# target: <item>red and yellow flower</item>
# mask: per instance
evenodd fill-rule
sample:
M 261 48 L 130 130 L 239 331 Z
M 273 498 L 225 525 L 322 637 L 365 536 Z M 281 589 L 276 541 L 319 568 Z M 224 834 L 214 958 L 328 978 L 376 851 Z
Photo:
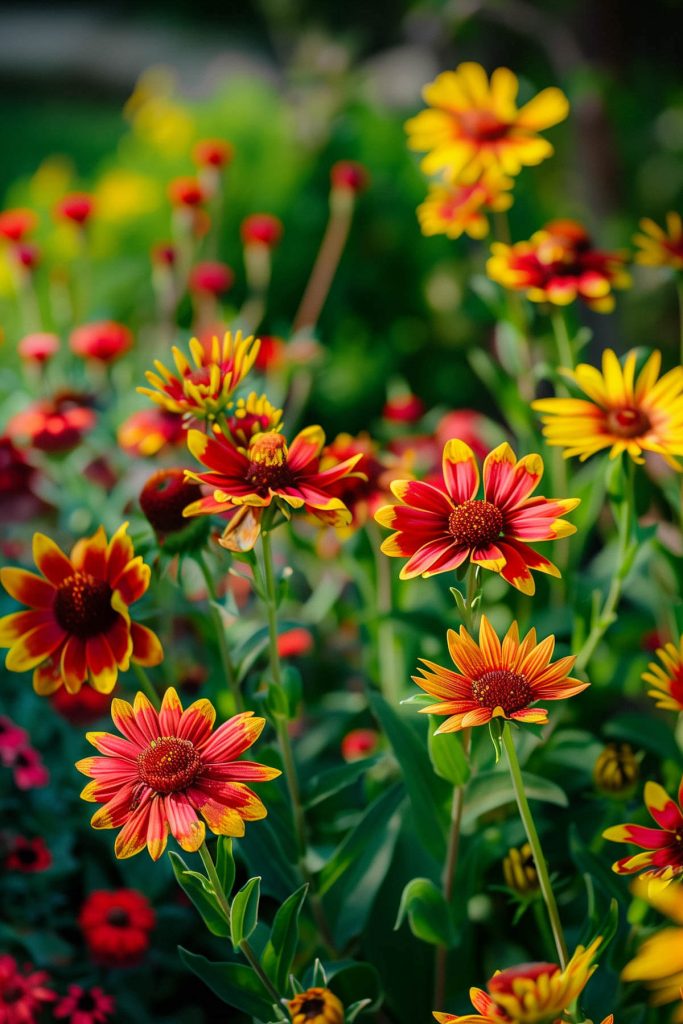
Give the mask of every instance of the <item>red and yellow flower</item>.
M 550 398 L 533 401 L 532 408 L 542 414 L 543 433 L 549 445 L 563 447 L 565 459 L 576 456 L 582 461 L 609 447 L 612 460 L 624 452 L 637 463 L 644 463 L 643 452 L 659 453 L 672 468 L 681 470 L 675 456 L 683 455 L 683 367 L 677 366 L 660 377 L 661 353 L 653 351 L 636 378 L 637 352 L 628 353 L 622 365 L 613 350 L 607 349 L 602 356 L 602 371 L 588 364 L 579 364 L 575 370 L 562 369 L 563 375 L 583 392 L 585 398 Z
M 299 993 L 287 1003 L 292 1024 L 344 1024 L 344 1007 L 338 997 L 327 988 L 319 987 L 314 987 Z
M 90 821 L 95 829 L 122 828 L 114 844 L 117 858 L 131 857 L 146 847 L 153 860 L 159 860 L 166 847 L 169 830 L 184 851 L 197 851 L 204 841 L 207 826 L 216 835 L 243 836 L 246 822 L 264 818 L 267 812 L 261 800 L 245 783 L 269 781 L 281 774 L 279 770 L 253 762 L 237 760 L 259 737 L 266 722 L 249 711 L 236 715 L 212 732 L 217 712 L 207 699 L 200 699 L 184 710 L 174 688 L 167 689 L 158 713 L 144 694 L 138 692 L 133 706 L 117 697 L 112 702 L 112 718 L 122 737 L 102 732 L 89 732 L 86 738 L 104 757 L 88 757 L 77 763 L 76 768 L 91 779 L 80 795 L 85 800 L 103 804 Z
M 563 306 L 579 298 L 591 309 L 598 312 L 611 312 L 615 303 L 613 290 L 628 287 L 631 281 L 624 268 L 625 259 L 622 254 L 594 249 L 589 235 L 581 225 L 572 220 L 559 220 L 548 223 L 528 240 L 509 245 L 495 241 L 491 248 L 492 255 L 487 262 L 487 273 L 490 278 L 507 289 L 524 292 L 529 300 Z
M 17 567 L 0 569 L 0 582 L 14 599 L 28 606 L 28 610 L 13 613 L 0 619 L 0 646 L 9 647 L 5 663 L 8 670 L 21 672 L 33 669 L 33 686 L 37 693 L 46 695 L 64 685 L 70 693 L 78 692 L 86 680 L 101 693 L 110 693 L 116 684 L 119 670 L 126 671 L 131 661 L 146 666 L 156 665 L 163 659 L 163 652 L 157 636 L 147 627 L 131 621 L 129 607 L 142 597 L 149 585 L 150 569 L 134 551 L 132 542 L 126 533 L 128 524 L 123 524 L 108 543 L 102 526 L 92 537 L 77 541 L 69 557 L 47 536 L 36 532 L 33 541 L 33 556 L 41 576 Z
M 678 271 L 683 270 L 683 220 L 678 212 L 669 211 L 666 216 L 666 227 L 662 228 L 650 218 L 644 218 L 639 222 L 640 233 L 636 234 L 633 240 L 638 249 L 635 255 L 635 261 L 643 265 L 658 266 L 666 266 Z
M 541 496 L 531 497 L 543 474 L 543 461 L 539 454 L 530 454 L 519 460 L 506 442 L 489 453 L 483 467 L 483 498 L 476 498 L 479 488 L 479 471 L 472 449 L 459 439 L 451 439 L 444 447 L 442 461 L 443 483 L 439 486 L 417 481 L 399 480 L 391 483 L 391 490 L 402 504 L 382 507 L 375 515 L 377 522 L 396 531 L 383 542 L 381 549 L 386 555 L 408 559 L 400 574 L 401 580 L 454 570 L 469 558 L 476 565 L 498 573 L 510 584 L 524 593 L 534 594 L 535 585 L 531 569 L 559 577 L 557 566 L 528 546 L 530 541 L 554 540 L 575 533 L 575 527 L 561 517 L 579 504 L 579 499 L 548 499 Z
M 662 664 L 653 661 L 648 664 L 647 671 L 643 673 L 642 678 L 652 689 L 648 689 L 648 695 L 656 700 L 656 707 L 676 711 L 683 711 L 683 636 L 681 636 L 677 645 L 671 642 L 667 643 L 656 650 L 656 656 Z
M 90 406 L 90 396 L 63 391 L 56 394 L 49 398 L 36 400 L 27 407 L 13 416 L 7 424 L 7 434 L 13 439 L 44 452 L 58 454 L 70 451 L 79 445 L 84 435 L 94 428 L 97 420 L 96 414 Z
M 683 800 L 683 778 L 677 794 L 678 803 L 672 799 L 660 784 L 648 780 L 644 788 L 644 801 L 649 812 L 658 827 L 654 828 L 633 824 L 612 826 L 603 832 L 603 837 L 611 841 L 635 845 L 645 851 L 617 860 L 613 865 L 613 870 L 620 874 L 632 874 L 640 872 L 644 868 L 649 869 L 642 872 L 642 877 L 654 882 L 654 889 L 661 885 L 666 886 L 673 879 L 683 877 L 683 844 L 680 839 L 683 832 L 683 814 L 681 807 Z
M 173 374 L 159 361 L 154 361 L 157 372 L 147 371 L 146 376 L 151 388 L 140 387 L 136 389 L 170 412 L 184 414 L 202 419 L 215 417 L 227 408 L 234 392 L 254 364 L 259 348 L 259 341 L 252 336 L 244 337 L 239 330 L 234 336 L 228 331 L 221 342 L 215 335 L 208 344 L 204 344 L 196 337 L 189 342 L 191 361 L 175 345 L 172 350 L 177 373 Z
M 489 232 L 489 223 L 486 215 L 487 211 L 498 212 L 508 210 L 514 200 L 510 191 L 514 184 L 513 179 L 501 173 L 497 167 L 490 167 L 475 182 L 451 185 L 437 184 L 431 185 L 427 198 L 416 210 L 422 233 L 426 236 L 443 234 L 452 239 L 457 239 L 464 233 L 474 239 L 483 239 Z
M 635 957 L 626 965 L 621 975 L 623 981 L 644 983 L 650 991 L 650 1002 L 654 1007 L 676 1002 L 680 1003 L 670 1019 L 678 1024 L 683 1021 L 683 1003 L 680 998 L 683 985 L 683 886 L 675 885 L 653 891 L 646 881 L 637 878 L 631 887 L 634 895 L 648 903 L 671 920 L 674 926 L 668 926 L 647 938 L 639 948 Z
M 137 456 L 150 457 L 157 454 L 164 448 L 184 443 L 186 431 L 182 416 L 162 408 L 153 408 L 140 410 L 132 414 L 119 426 L 117 433 L 117 442 L 126 452 Z
M 538 164 L 554 153 L 551 144 L 537 133 L 557 124 L 566 118 L 570 107 L 564 94 L 557 88 L 545 89 L 521 108 L 517 108 L 518 79 L 508 68 L 495 69 L 489 80 L 483 66 L 473 62 L 465 62 L 454 71 L 444 72 L 423 89 L 423 96 L 430 109 L 421 112 L 406 123 L 409 148 L 426 153 L 421 165 L 426 174 L 445 172 L 451 182 L 472 181 L 492 165 L 508 175 L 515 175 L 525 166 Z
M 487 984 L 487 991 L 476 988 L 470 988 L 470 998 L 477 1013 L 460 1015 L 437 1012 L 433 1014 L 439 1024 L 552 1024 L 559 1024 L 563 1014 L 580 995 L 597 967 L 593 960 L 602 940 L 599 936 L 586 948 L 579 945 L 564 969 L 552 963 L 528 963 L 496 972 Z M 610 1024 L 609 1016 L 602 1024 Z
M 590 685 L 568 675 L 576 659 L 570 655 L 551 663 L 556 638 L 551 635 L 538 644 L 534 628 L 520 641 L 518 625 L 514 621 L 501 643 L 486 616 L 482 616 L 478 644 L 463 626 L 459 632 L 449 630 L 447 636 L 449 652 L 458 673 L 424 659 L 420 659 L 426 667 L 417 669 L 422 675 L 412 677 L 415 683 L 439 701 L 435 704 L 420 708 L 421 713 L 449 716 L 436 733 L 445 733 L 487 724 L 496 716 L 523 723 L 547 723 L 547 709 L 530 706 L 540 700 L 561 700 L 577 695 Z
M 258 395 L 253 391 L 245 398 L 241 398 L 232 403 L 228 413 L 224 418 L 222 425 L 237 445 L 247 448 L 252 438 L 257 434 L 280 430 L 282 425 L 282 410 L 274 407 L 265 394 Z

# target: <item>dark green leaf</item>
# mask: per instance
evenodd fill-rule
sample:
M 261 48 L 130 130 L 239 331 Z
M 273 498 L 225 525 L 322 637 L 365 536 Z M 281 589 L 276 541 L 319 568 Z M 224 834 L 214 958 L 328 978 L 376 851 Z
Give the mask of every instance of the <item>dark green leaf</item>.
M 663 720 L 657 719 L 638 713 L 631 712 L 611 717 L 604 727 L 604 732 L 607 737 L 629 742 L 637 749 L 645 749 L 662 758 L 677 760 L 680 756 L 674 735 L 669 724 Z
M 263 1021 L 269 1020 L 274 1016 L 271 999 L 254 971 L 245 964 L 233 962 L 213 962 L 180 946 L 177 951 L 183 964 L 195 974 L 223 1001 L 234 1008 Z
M 230 898 L 235 878 L 235 866 L 232 848 L 232 839 L 226 836 L 219 836 L 217 844 L 216 870 L 224 892 Z
M 442 893 L 432 880 L 425 878 L 416 878 L 407 883 L 402 894 L 395 926 L 395 931 L 399 928 L 407 915 L 412 933 L 424 942 L 449 948 L 455 944 L 456 936 L 449 908 Z
M 328 769 L 313 777 L 306 787 L 304 797 L 305 807 L 313 807 L 355 782 L 372 766 L 377 763 L 378 758 L 370 757 Z
M 219 937 L 226 938 L 230 936 L 230 926 L 207 878 L 194 871 L 190 871 L 184 861 L 177 853 L 170 851 L 168 855 L 177 881 L 183 890 L 193 903 L 211 933 Z
M 279 992 L 284 991 L 297 947 L 299 935 L 299 915 L 308 890 L 308 885 L 303 885 L 290 896 L 281 906 L 275 915 L 270 938 L 262 957 L 262 966 Z
M 441 778 L 457 786 L 463 785 L 470 776 L 470 769 L 468 761 L 463 749 L 461 738 L 454 733 L 435 734 L 439 723 L 436 719 L 430 716 L 429 720 L 430 724 L 428 735 L 428 752 L 434 772 Z
M 374 1011 L 381 1005 L 383 995 L 380 977 L 375 967 L 371 963 L 351 961 L 337 961 L 326 964 L 327 985 L 340 999 L 345 1006 L 349 1006 L 361 998 L 370 1000 L 368 1009 Z
M 237 949 L 242 941 L 249 938 L 256 926 L 258 918 L 258 911 L 260 896 L 260 877 L 257 876 L 249 879 L 245 884 L 233 897 L 230 916 L 230 923 L 233 946 Z
M 462 824 L 465 831 L 471 831 L 480 817 L 496 809 L 516 802 L 514 791 L 507 773 L 496 769 L 479 773 L 472 778 L 466 790 Z M 546 779 L 528 772 L 522 773 L 527 799 L 552 803 L 565 808 L 568 803 L 567 796 L 560 787 Z

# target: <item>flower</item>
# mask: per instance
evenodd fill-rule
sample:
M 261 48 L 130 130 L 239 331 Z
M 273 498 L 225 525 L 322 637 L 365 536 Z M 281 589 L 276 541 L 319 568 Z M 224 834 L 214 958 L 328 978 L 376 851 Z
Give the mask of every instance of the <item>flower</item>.
M 560 517 L 579 505 L 579 499 L 530 498 L 543 474 L 543 460 L 539 454 L 530 454 L 519 460 L 506 442 L 487 454 L 483 469 L 484 497 L 478 500 L 479 472 L 471 447 L 457 439 L 451 439 L 444 445 L 442 461 L 443 482 L 438 486 L 419 481 L 397 480 L 389 486 L 402 504 L 385 506 L 374 514 L 377 522 L 396 531 L 382 543 L 381 550 L 391 557 L 409 558 L 400 573 L 401 580 L 454 570 L 469 558 L 474 564 L 498 573 L 515 588 L 527 594 L 536 592 L 531 569 L 558 577 L 560 571 L 526 542 L 556 539 L 575 533 L 575 527 Z
M 382 417 L 390 422 L 403 423 L 415 423 L 421 418 L 425 411 L 424 403 L 418 396 L 408 392 L 402 392 L 401 394 L 388 398 L 383 408 Z
M 56 393 L 52 398 L 36 400 L 20 412 L 11 417 L 6 428 L 8 436 L 32 447 L 37 450 L 55 454 L 61 454 L 72 450 L 79 445 L 84 435 L 94 428 L 96 421 L 96 414 L 88 404 L 90 399 L 86 396 L 64 391 Z
M 666 214 L 666 229 L 661 228 L 651 218 L 644 218 L 638 223 L 642 233 L 634 235 L 634 242 L 639 248 L 635 255 L 636 262 L 646 265 L 655 266 L 667 266 L 675 270 L 683 270 L 683 220 L 679 213 L 671 211 Z
M 422 90 L 429 108 L 407 122 L 408 144 L 411 149 L 428 153 L 420 165 L 426 174 L 444 172 L 451 182 L 472 181 L 491 166 L 509 175 L 517 175 L 523 166 L 536 165 L 553 154 L 553 148 L 547 140 L 539 137 L 538 133 L 566 119 L 569 109 L 568 100 L 558 88 L 546 88 L 519 110 L 516 105 L 518 79 L 508 68 L 495 69 L 489 81 L 483 66 L 473 62 L 459 64 L 456 70 L 442 73 Z
M 473 451 L 477 459 L 484 459 L 492 444 L 487 442 L 491 438 L 498 440 L 501 434 L 500 428 L 480 412 L 465 408 L 446 412 L 436 425 L 435 438 L 441 451 L 450 438 L 457 437 L 464 441 Z
M 94 207 L 94 202 L 92 196 L 86 193 L 73 193 L 64 197 L 55 207 L 55 216 L 72 222 L 80 226 L 85 225 L 90 219 L 93 213 Z
M 281 221 L 270 213 L 251 214 L 243 220 L 240 229 L 242 241 L 245 246 L 258 245 L 273 249 L 282 238 L 283 228 Z
M 311 653 L 314 647 L 314 640 L 313 635 L 310 630 L 303 627 L 295 627 L 278 635 L 277 644 L 278 654 L 282 659 L 298 657 Z
M 26 235 L 35 230 L 38 224 L 38 219 L 35 213 L 30 209 L 18 208 L 17 209 L 7 210 L 0 213 L 0 236 L 11 242 L 17 243 L 22 241 Z
M 637 463 L 644 463 L 643 452 L 657 452 L 675 469 L 681 470 L 674 456 L 683 454 L 683 367 L 677 366 L 660 377 L 661 353 L 653 350 L 636 379 L 635 375 L 637 351 L 629 351 L 622 366 L 613 350 L 607 349 L 602 356 L 602 372 L 589 364 L 579 364 L 575 370 L 562 369 L 564 376 L 578 386 L 586 398 L 548 398 L 532 402 L 532 408 L 542 414 L 543 433 L 549 445 L 563 447 L 565 459 L 577 455 L 582 462 L 603 449 L 609 448 L 611 460 L 625 452 Z
M 18 265 L 28 271 L 32 271 L 40 264 L 41 256 L 41 251 L 37 245 L 30 243 L 19 243 L 14 248 L 13 255 Z
M 39 513 L 44 506 L 42 501 L 33 490 L 38 476 L 37 470 L 28 461 L 9 436 L 3 434 L 0 438 L 0 498 L 2 502 L 3 514 L 6 523 L 14 521 L 26 522 L 34 515 Z
M 511 848 L 503 861 L 502 867 L 505 884 L 519 896 L 527 898 L 539 891 L 539 881 L 531 846 L 527 841 L 521 848 Z
M 182 417 L 177 413 L 161 408 L 139 410 L 127 418 L 119 427 L 117 433 L 117 443 L 129 454 L 148 457 L 158 454 L 163 448 L 184 443 L 186 432 Z
M 0 956 L 0 1024 L 31 1024 L 43 1008 L 43 1005 L 56 999 L 56 994 L 49 986 L 50 979 L 46 971 L 34 971 L 28 964 L 21 970 L 13 957 L 5 954 Z
M 276 336 L 270 336 L 262 335 L 260 340 L 261 342 L 258 354 L 254 365 L 257 370 L 264 373 L 268 371 L 280 369 L 286 363 L 287 346 L 283 339 Z
M 189 478 L 210 487 L 212 493 L 185 509 L 184 515 L 221 514 L 239 509 L 239 513 L 232 517 L 223 535 L 223 544 L 233 550 L 249 550 L 257 539 L 262 511 L 274 502 L 287 514 L 292 510 L 302 510 L 327 525 L 340 526 L 351 522 L 351 514 L 342 501 L 330 492 L 329 486 L 352 473 L 361 456 L 356 455 L 327 469 L 320 469 L 320 458 L 326 437 L 318 425 L 302 430 L 288 446 L 284 435 L 274 430 L 255 434 L 246 450 L 239 448 L 218 432 L 213 439 L 198 430 L 188 431 L 188 446 L 191 452 L 210 472 L 197 474 L 188 472 Z
M 137 389 L 168 411 L 204 418 L 216 416 L 227 408 L 234 392 L 252 367 L 258 353 L 259 341 L 251 335 L 244 337 L 239 330 L 234 336 L 228 331 L 221 342 L 215 335 L 209 344 L 204 345 L 196 338 L 191 339 L 189 346 L 192 363 L 175 345 L 172 349 L 177 375 L 171 374 L 160 361 L 154 361 L 157 372 L 147 371 L 146 376 L 151 388 L 141 387 Z
M 496 972 L 487 984 L 488 993 L 478 988 L 470 988 L 470 998 L 477 1013 L 460 1016 L 437 1012 L 433 1014 L 439 1024 L 547 1024 L 560 1024 L 559 1018 L 580 995 L 597 966 L 591 963 L 602 940 L 599 936 L 586 948 L 579 945 L 564 969 L 552 963 L 527 963 Z
M 370 180 L 368 172 L 362 164 L 356 161 L 345 160 L 336 162 L 332 167 L 330 173 L 331 185 L 334 190 L 345 191 L 358 194 L 368 187 Z
M 581 225 L 572 220 L 557 220 L 547 224 L 529 240 L 510 245 L 495 241 L 491 247 L 492 254 L 487 263 L 487 273 L 492 280 L 511 290 L 524 291 L 529 300 L 563 306 L 579 298 L 596 312 L 609 313 L 615 305 L 612 289 L 621 289 L 629 286 L 630 278 L 624 269 L 624 255 L 594 249 L 589 235 Z
M 631 889 L 637 897 L 649 903 L 659 912 L 669 917 L 677 927 L 668 926 L 650 936 L 641 944 L 635 957 L 623 969 L 621 976 L 625 982 L 644 982 L 651 992 L 650 1003 L 655 1006 L 660 1006 L 680 1000 L 683 981 L 683 891 L 680 885 L 673 885 L 653 891 L 646 881 L 636 878 Z M 676 1022 L 683 1022 L 683 1006 L 679 1005 L 671 1019 Z
M 199 167 L 222 168 L 230 163 L 234 154 L 234 148 L 231 143 L 220 139 L 210 138 L 198 141 L 193 147 L 192 156 L 194 163 Z
M 50 776 L 39 753 L 30 746 L 26 746 L 12 754 L 11 760 L 6 762 L 13 771 L 14 782 L 18 789 L 23 791 L 36 788 L 42 788 L 48 785 Z
M 0 761 L 6 765 L 11 765 L 17 752 L 18 752 L 28 745 L 28 733 L 22 728 L 16 725 L 11 719 L 6 716 L 0 716 Z
M 184 711 L 175 689 L 169 688 L 164 695 L 161 711 L 157 712 L 143 693 L 137 693 L 134 706 L 116 697 L 112 702 L 112 719 L 124 738 L 101 732 L 90 732 L 85 737 L 105 757 L 89 757 L 77 762 L 77 769 L 92 779 L 81 793 L 83 799 L 104 804 L 91 819 L 92 828 L 122 828 L 114 844 L 117 858 L 131 857 L 146 847 L 153 860 L 158 860 L 166 848 L 168 830 L 184 850 L 192 852 L 198 850 L 205 838 L 205 823 L 199 820 L 200 813 L 211 831 L 219 835 L 244 836 L 245 822 L 265 818 L 267 811 L 258 796 L 245 785 L 245 781 L 269 781 L 281 774 L 279 770 L 255 763 L 236 759 L 256 741 L 266 722 L 249 711 L 234 716 L 212 733 L 216 712 L 209 700 L 199 699 Z
M 9 647 L 5 663 L 8 670 L 20 672 L 34 669 L 33 686 L 37 693 L 45 696 L 64 684 L 69 692 L 78 692 L 86 679 L 99 692 L 108 693 L 115 687 L 119 670 L 126 671 L 131 661 L 143 665 L 156 665 L 163 659 L 163 652 L 157 636 L 146 627 L 131 621 L 128 608 L 142 597 L 149 585 L 150 569 L 135 553 L 124 522 L 108 543 L 102 526 L 90 538 L 79 540 L 74 546 L 69 557 L 47 536 L 37 532 L 33 539 L 33 554 L 40 576 L 20 568 L 0 569 L 0 582 L 14 599 L 28 606 L 28 610 L 13 613 L 0 619 L 0 646 Z
M 363 759 L 377 752 L 380 738 L 377 730 L 366 728 L 358 728 L 350 731 L 343 737 L 341 745 L 341 756 L 348 763 Z
M 201 497 L 201 490 L 198 485 L 185 479 L 185 470 L 177 468 L 157 470 L 145 483 L 139 498 L 142 511 L 156 532 L 162 535 L 176 532 L 185 528 L 189 525 L 182 514 L 185 507 Z
M 73 725 L 78 726 L 88 725 L 104 716 L 110 709 L 111 695 L 100 693 L 89 686 L 81 688 L 78 693 L 71 694 L 65 687 L 61 687 L 50 695 L 50 703 L 57 713 Z
M 5 869 L 22 873 L 39 873 L 50 867 L 52 863 L 52 856 L 49 849 L 41 837 L 31 839 L 21 836 L 16 836 L 11 843 L 4 862 Z
M 288 1004 L 289 1013 L 293 1024 L 344 1024 L 344 1006 L 335 994 L 325 987 L 314 987 L 297 994 Z
M 82 931 L 91 956 L 96 962 L 105 966 L 131 966 L 140 962 L 150 945 L 150 934 L 155 924 L 155 914 L 148 900 L 142 893 L 132 889 L 120 889 L 113 891 L 98 890 L 91 893 L 84 902 L 78 917 L 78 923 Z
M 212 295 L 217 298 L 229 290 L 234 282 L 234 273 L 228 265 L 217 261 L 208 261 L 195 265 L 192 269 L 189 276 L 189 289 L 196 294 Z
M 675 711 L 683 711 L 683 635 L 680 635 L 678 645 L 671 642 L 666 643 L 656 649 L 656 656 L 662 664 L 653 661 L 648 663 L 647 671 L 643 673 L 642 679 L 653 688 L 648 690 L 648 695 L 654 699 L 657 707 Z
M 194 208 L 202 204 L 205 200 L 205 195 L 200 182 L 195 178 L 187 176 L 174 179 L 168 186 L 168 196 L 173 206 L 180 208 L 185 207 Z
M 633 844 L 646 851 L 619 859 L 612 866 L 614 872 L 621 874 L 635 874 L 646 868 L 641 877 L 655 882 L 653 889 L 667 884 L 673 879 L 683 876 L 683 845 L 680 840 L 683 827 L 683 813 L 680 806 L 683 801 L 683 778 L 678 793 L 678 802 L 674 801 L 659 783 L 647 781 L 644 788 L 644 801 L 650 815 L 658 827 L 654 828 L 633 824 L 612 826 L 601 833 L 605 839 L 616 842 Z
M 333 467 L 355 456 L 360 456 L 356 465 L 359 474 L 345 477 L 329 486 L 330 493 L 341 499 L 352 514 L 350 529 L 355 529 L 365 524 L 368 519 L 387 498 L 391 481 L 404 474 L 408 469 L 408 458 L 400 459 L 392 454 L 380 451 L 377 443 L 368 434 L 352 435 L 343 433 L 336 436 L 332 442 L 325 447 L 321 461 L 321 468 Z
M 627 743 L 618 743 L 614 742 L 607 745 L 597 758 L 593 770 L 593 776 L 596 787 L 606 795 L 614 797 L 627 797 L 632 793 L 639 776 L 639 764 L 631 746 Z
M 246 398 L 241 398 L 231 404 L 229 415 L 224 418 L 224 427 L 236 444 L 243 447 L 248 447 L 251 440 L 257 433 L 265 433 L 272 430 L 279 431 L 282 424 L 282 410 L 272 405 L 265 394 L 259 395 L 252 391 Z
M 40 332 L 24 336 L 18 343 L 18 353 L 25 362 L 43 364 L 58 352 L 60 346 L 59 337 L 54 333 Z
M 426 236 L 444 234 L 451 239 L 457 239 L 464 233 L 474 239 L 484 239 L 489 231 L 489 223 L 486 215 L 487 211 L 497 212 L 507 210 L 512 204 L 513 198 L 509 191 L 514 185 L 513 179 L 502 174 L 497 167 L 491 167 L 474 182 L 451 185 L 443 184 L 431 185 L 426 199 L 416 210 L 422 234 Z
M 529 706 L 540 700 L 561 700 L 577 695 L 590 685 L 568 675 L 577 659 L 568 655 L 551 664 L 555 641 L 552 635 L 538 644 L 534 628 L 520 642 L 518 624 L 513 622 L 501 643 L 486 616 L 482 616 L 478 644 L 462 625 L 459 632 L 450 629 L 447 634 L 449 652 L 459 674 L 424 659 L 420 659 L 427 668 L 418 668 L 422 676 L 413 676 L 413 681 L 425 691 L 438 699 L 440 703 L 419 708 L 421 713 L 449 716 L 436 732 L 443 733 L 486 724 L 493 718 L 500 717 L 520 722 L 543 724 L 547 722 L 547 709 Z
M 125 325 L 112 321 L 100 321 L 87 324 L 75 329 L 71 334 L 69 342 L 72 352 L 80 357 L 103 363 L 109 363 L 120 357 L 132 347 L 133 337 L 131 332 Z
M 73 984 L 68 986 L 68 994 L 57 1002 L 54 1008 L 54 1017 L 58 1019 L 64 1019 L 70 1024 L 106 1024 L 115 1010 L 115 1003 L 113 998 L 105 993 L 100 987 L 94 987 L 87 989 Z

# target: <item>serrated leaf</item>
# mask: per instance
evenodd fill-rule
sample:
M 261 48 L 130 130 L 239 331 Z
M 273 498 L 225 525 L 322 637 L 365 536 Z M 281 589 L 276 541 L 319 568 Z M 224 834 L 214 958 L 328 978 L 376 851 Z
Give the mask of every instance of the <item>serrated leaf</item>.
M 248 939 L 256 927 L 258 916 L 258 911 L 260 896 L 260 886 L 261 878 L 257 876 L 248 880 L 245 884 L 233 897 L 230 916 L 230 924 L 233 946 L 237 949 L 242 941 Z
M 431 879 L 424 878 L 415 878 L 407 883 L 402 894 L 394 930 L 399 928 L 407 916 L 412 934 L 425 942 L 450 948 L 455 944 L 456 935 L 449 908 L 442 893 Z
M 208 879 L 189 869 L 181 857 L 173 851 L 169 851 L 169 857 L 176 880 L 196 908 L 210 932 L 218 937 L 225 938 L 230 937 L 230 925 L 212 889 Z
M 273 1016 L 272 1002 L 261 981 L 251 968 L 245 964 L 234 962 L 213 962 L 180 946 L 177 951 L 183 964 L 196 975 L 224 1002 L 236 1009 L 263 1021 L 269 1020 Z
M 298 944 L 299 932 L 299 915 L 308 891 L 308 885 L 306 884 L 295 891 L 281 906 L 275 914 L 270 937 L 262 956 L 262 966 L 279 992 L 284 990 Z

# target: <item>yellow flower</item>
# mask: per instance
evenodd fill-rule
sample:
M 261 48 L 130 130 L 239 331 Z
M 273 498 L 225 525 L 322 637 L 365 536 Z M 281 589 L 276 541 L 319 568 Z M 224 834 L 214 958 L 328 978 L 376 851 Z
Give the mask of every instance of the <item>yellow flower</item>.
M 531 847 L 529 843 L 525 843 L 521 848 L 511 848 L 503 861 L 503 874 L 506 885 L 520 896 L 528 896 L 539 890 L 539 882 Z
M 94 188 L 93 195 L 97 210 L 98 220 L 109 223 L 116 223 L 134 220 L 157 210 L 161 204 L 163 197 L 163 191 L 159 183 L 149 176 L 133 171 L 117 167 L 105 172 Z
M 593 776 L 596 787 L 605 794 L 614 797 L 625 797 L 631 794 L 639 776 L 639 764 L 631 746 L 627 743 L 609 743 L 597 758 L 593 770 Z
M 678 646 L 671 642 L 667 643 L 655 652 L 661 663 L 660 665 L 653 661 L 648 664 L 647 671 L 643 673 L 642 679 L 652 687 L 647 695 L 655 699 L 657 707 L 669 710 L 683 711 L 683 634 L 679 639 Z
M 429 154 L 422 161 L 422 169 L 428 174 L 444 172 L 450 182 L 474 181 L 485 169 L 494 166 L 506 174 L 515 175 L 525 166 L 538 164 L 553 153 L 552 145 L 536 133 L 565 120 L 569 109 L 568 100 L 558 88 L 546 88 L 519 110 L 516 105 L 518 78 L 505 67 L 496 69 L 489 80 L 484 68 L 476 62 L 462 63 L 455 71 L 444 72 L 424 88 L 423 95 L 429 107 L 406 123 L 409 148 Z
M 635 255 L 635 259 L 639 264 L 654 266 L 667 266 L 676 270 L 683 270 L 683 220 L 678 212 L 669 211 L 666 216 L 666 229 L 662 228 L 649 218 L 641 219 L 639 226 L 642 233 L 635 235 L 633 241 L 639 248 Z
M 476 181 L 470 184 L 450 185 L 431 185 L 426 199 L 416 210 L 422 233 L 426 236 L 444 234 L 453 239 L 457 239 L 464 233 L 475 239 L 484 238 L 490 229 L 485 211 L 506 211 L 512 204 L 513 198 L 509 191 L 513 185 L 513 180 L 494 167 L 488 170 Z
M 328 988 L 315 987 L 298 994 L 287 1004 L 293 1024 L 343 1024 L 344 1018 L 344 1008 L 340 1000 Z
M 661 1006 L 681 999 L 681 987 L 683 983 L 683 886 L 671 885 L 666 888 L 653 891 L 646 881 L 637 880 L 631 888 L 635 896 L 646 901 L 657 910 L 671 919 L 678 927 L 667 927 L 648 938 L 640 947 L 634 959 L 627 964 L 621 976 L 625 982 L 644 982 L 651 992 L 650 1003 L 655 1006 Z M 671 1020 L 677 1022 L 683 1022 L 683 1003 L 675 1011 Z
M 536 400 L 531 407 L 542 414 L 543 432 L 549 445 L 563 447 L 565 459 L 577 455 L 582 462 L 599 451 L 609 447 L 612 460 L 625 451 L 636 463 L 644 463 L 643 452 L 654 452 L 661 455 L 673 469 L 681 469 L 674 456 L 683 455 L 683 367 L 678 366 L 659 377 L 662 355 L 657 351 L 652 352 L 636 379 L 636 351 L 628 352 L 622 367 L 614 351 L 608 349 L 603 353 L 602 372 L 589 364 L 580 364 L 574 371 L 562 369 L 562 373 L 580 388 L 586 398 L 553 398 Z

